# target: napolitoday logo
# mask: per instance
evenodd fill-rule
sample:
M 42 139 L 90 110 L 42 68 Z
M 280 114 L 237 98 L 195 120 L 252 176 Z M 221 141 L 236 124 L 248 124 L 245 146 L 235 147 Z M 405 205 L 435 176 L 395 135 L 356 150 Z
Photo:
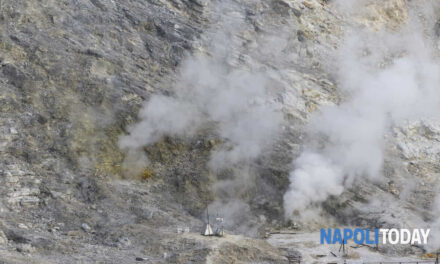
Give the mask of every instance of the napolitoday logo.
M 382 244 L 400 244 L 423 245 L 427 244 L 430 229 L 363 229 L 359 228 L 353 229 L 346 228 L 342 229 L 338 228 L 329 228 L 325 229 L 323 227 L 320 231 L 320 244 L 347 244 L 349 240 L 353 240 L 357 244 L 365 244 L 372 245 L 381 243 Z

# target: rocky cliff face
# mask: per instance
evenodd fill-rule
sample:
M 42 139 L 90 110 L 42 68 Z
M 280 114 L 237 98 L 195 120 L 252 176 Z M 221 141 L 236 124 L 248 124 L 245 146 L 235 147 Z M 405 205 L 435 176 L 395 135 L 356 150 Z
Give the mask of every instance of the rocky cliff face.
M 258 237 L 268 228 L 279 228 L 294 223 L 285 221 L 283 197 L 289 185 L 289 173 L 295 166 L 291 163 L 301 152 L 309 135 L 306 128 L 310 118 L 323 107 L 338 105 L 350 96 L 340 90 L 329 60 L 343 38 L 345 25 L 357 24 L 377 32 L 382 29 L 397 30 L 409 20 L 411 10 L 425 10 L 416 3 L 393 0 L 369 4 L 367 13 L 349 17 L 332 1 L 232 1 L 227 4 L 214 1 L 191 0 L 129 1 L 97 0 L 55 1 L 5 1 L 0 1 L 0 131 L 0 195 L 0 259 L 7 263 L 74 263 L 79 262 L 134 263 L 137 259 L 149 263 L 226 263 L 235 262 L 288 263 L 283 253 L 258 239 L 231 235 L 223 240 L 207 239 L 194 234 L 199 232 L 207 205 L 227 216 L 227 232 Z M 264 76 L 270 105 L 282 118 L 279 131 L 269 146 L 255 157 L 215 170 L 210 167 L 211 153 L 240 145 L 222 134 L 216 127 L 225 119 L 209 119 L 189 136 L 167 132 L 148 144 L 139 143 L 139 150 L 149 160 L 134 171 L 129 170 L 133 163 L 126 163 L 129 152 L 120 146 L 120 138 L 131 133 L 131 128 L 144 118 L 138 115 L 144 104 L 157 95 L 177 97 L 184 62 L 196 56 L 216 57 L 212 49 L 215 32 L 225 32 L 228 58 L 217 62 L 225 72 L 256 73 Z M 429 221 L 433 216 L 430 212 L 438 179 L 438 141 L 440 132 L 437 122 L 430 120 L 395 126 L 387 134 L 383 180 L 378 182 L 358 180 L 337 197 L 332 196 L 324 202 L 317 216 L 304 222 L 298 217 L 296 226 L 313 228 L 325 224 L 321 219 L 331 219 L 336 223 L 380 225 L 416 224 Z M 436 13 L 423 12 L 425 36 L 436 43 L 436 25 L 430 22 Z M 242 25 L 230 32 L 224 29 L 228 16 L 239 17 Z M 177 234 L 176 229 L 190 227 L 191 233 Z M 218 10 L 227 11 L 225 18 Z

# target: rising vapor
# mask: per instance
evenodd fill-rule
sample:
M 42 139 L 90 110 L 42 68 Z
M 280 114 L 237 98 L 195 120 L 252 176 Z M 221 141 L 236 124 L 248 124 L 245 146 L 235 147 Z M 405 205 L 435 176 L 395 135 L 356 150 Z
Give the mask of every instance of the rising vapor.
M 403 125 L 407 121 L 438 117 L 440 110 L 440 75 L 440 66 L 436 57 L 432 40 L 426 35 L 417 19 L 417 14 L 410 14 L 409 20 L 397 30 L 391 30 L 384 28 L 379 31 L 372 30 L 368 27 L 356 25 L 346 28 L 345 38 L 333 56 L 334 62 L 328 70 L 334 72 L 343 101 L 340 105 L 323 107 L 313 115 L 308 126 L 310 141 L 303 152 L 294 162 L 295 168 L 290 174 L 290 187 L 284 197 L 284 206 L 286 215 L 289 219 L 295 211 L 299 213 L 312 209 L 331 196 L 339 195 L 357 180 L 372 181 L 381 177 L 385 143 L 384 137 L 391 127 Z M 345 7 L 346 1 L 338 1 L 344 10 L 366 10 L 366 3 L 372 1 L 352 1 Z M 433 30 L 436 19 L 428 15 Z
M 231 51 L 242 50 L 246 41 L 238 36 L 246 25 L 244 11 L 240 5 L 227 1 L 218 5 L 215 19 L 219 23 L 217 27 L 209 29 L 201 38 L 205 52 L 197 52 L 183 61 L 178 69 L 179 75 L 174 88 L 174 94 L 170 96 L 154 95 L 146 102 L 140 112 L 140 122 L 128 129 L 128 135 L 122 136 L 119 141 L 119 147 L 129 153 L 138 153 L 140 148 L 158 141 L 164 136 L 187 137 L 194 136 L 198 129 L 208 123 L 214 123 L 218 135 L 225 143 L 212 152 L 209 167 L 214 170 L 230 167 L 241 162 L 248 162 L 258 157 L 266 147 L 270 146 L 272 142 L 279 132 L 282 115 L 270 104 L 273 100 L 268 91 L 268 77 L 267 70 L 255 69 L 251 66 L 241 63 L 242 58 Z M 126 163 L 140 159 L 127 155 Z

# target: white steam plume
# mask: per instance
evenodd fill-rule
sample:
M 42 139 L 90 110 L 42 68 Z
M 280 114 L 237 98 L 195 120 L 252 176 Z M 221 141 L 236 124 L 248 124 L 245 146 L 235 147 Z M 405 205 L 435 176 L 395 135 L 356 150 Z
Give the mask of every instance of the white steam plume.
M 209 164 L 211 169 L 217 169 L 254 159 L 269 145 L 277 134 L 282 120 L 282 115 L 271 106 L 267 83 L 268 75 L 264 71 L 247 66 L 237 52 L 241 51 L 246 40 L 239 36 L 245 24 L 243 13 L 239 6 L 230 2 L 221 4 L 216 12 L 218 23 L 216 28 L 211 28 L 202 37 L 202 44 L 207 53 L 201 52 L 187 58 L 183 61 L 178 70 L 178 76 L 172 96 L 154 95 L 146 102 L 140 112 L 140 122 L 129 128 L 129 134 L 120 138 L 119 144 L 122 149 L 132 152 L 149 144 L 156 142 L 166 135 L 184 137 L 193 136 L 201 126 L 208 122 L 215 124 L 218 135 L 225 140 L 227 146 L 217 149 L 212 153 L 211 160 Z
M 407 25 L 396 32 L 383 31 L 377 32 L 356 28 L 346 32 L 346 38 L 336 52 L 336 62 L 338 86 L 345 99 L 340 105 L 324 107 L 312 117 L 309 126 L 309 136 L 316 144 L 310 144 L 294 162 L 295 168 L 290 174 L 290 187 L 284 197 L 284 206 L 287 217 L 291 217 L 293 212 L 307 210 L 324 201 L 330 196 L 340 194 L 358 178 L 362 177 L 362 180 L 372 180 L 380 177 L 383 161 L 384 137 L 390 126 L 402 124 L 406 120 L 427 118 L 439 115 L 440 100 L 440 69 L 438 61 L 433 55 L 432 43 L 415 21 L 410 19 Z M 357 1 L 356 10 L 362 10 L 364 1 Z

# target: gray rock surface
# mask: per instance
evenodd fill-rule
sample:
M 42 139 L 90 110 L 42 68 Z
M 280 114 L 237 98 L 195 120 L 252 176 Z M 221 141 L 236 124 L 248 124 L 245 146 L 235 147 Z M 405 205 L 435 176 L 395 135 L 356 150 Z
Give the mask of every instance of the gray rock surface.
M 341 25 L 351 20 L 340 15 L 328 1 L 308 0 L 238 1 L 245 11 L 247 24 L 242 37 L 249 45 L 236 51 L 239 63 L 274 69 L 276 73 L 271 84 L 277 99 L 274 103 L 283 114 L 286 122 L 282 136 L 272 149 L 251 166 L 256 176 L 241 197 L 246 207 L 246 215 L 227 228 L 226 238 L 201 237 L 199 233 L 206 205 L 215 199 L 211 185 L 220 180 L 207 169 L 210 150 L 221 141 L 209 128 L 190 139 L 168 137 L 144 149 L 150 159 L 150 164 L 140 176 L 127 177 L 120 168 L 125 155 L 118 147 L 118 138 L 126 132 L 127 127 L 137 121 L 139 108 L 153 94 L 171 95 L 179 64 L 186 55 L 203 50 L 206 40 L 199 38 L 212 26 L 215 1 L 193 0 L 136 0 L 128 1 L 96 0 L 4 1 L 0 2 L 0 210 L 0 262 L 15 263 L 288 263 L 285 254 L 257 237 L 265 233 L 265 229 L 285 227 L 282 197 L 287 188 L 292 159 L 300 152 L 304 138 L 304 127 L 312 113 L 321 106 L 338 104 L 343 98 L 330 74 L 324 70 L 322 62 L 327 50 L 334 49 L 342 35 Z M 394 128 L 390 135 L 385 171 L 386 181 L 379 183 L 359 183 L 339 197 L 335 197 L 324 203 L 324 215 L 339 223 L 374 226 L 407 224 L 411 226 L 422 218 L 430 219 L 429 207 L 432 203 L 440 173 L 438 164 L 440 129 L 437 121 L 428 121 Z M 259 37 L 264 34 L 277 33 L 279 28 L 286 37 L 286 48 L 276 57 L 262 47 L 267 47 Z M 369 20 L 365 23 L 373 28 L 389 23 L 398 25 L 405 16 L 391 16 L 378 7 L 376 20 Z M 189 227 L 190 233 L 177 234 L 176 229 Z M 390 1 L 402 8 L 408 8 L 403 1 Z M 378 202 L 363 210 L 368 202 L 380 197 Z M 406 189 L 408 182 L 415 188 Z

